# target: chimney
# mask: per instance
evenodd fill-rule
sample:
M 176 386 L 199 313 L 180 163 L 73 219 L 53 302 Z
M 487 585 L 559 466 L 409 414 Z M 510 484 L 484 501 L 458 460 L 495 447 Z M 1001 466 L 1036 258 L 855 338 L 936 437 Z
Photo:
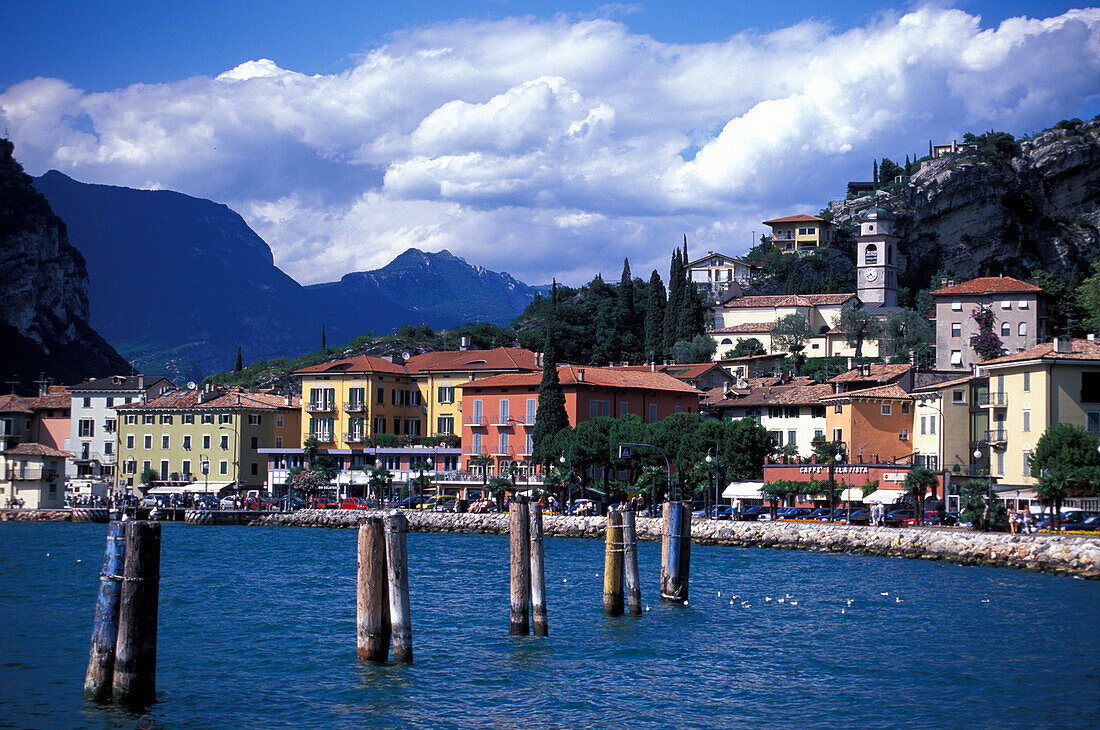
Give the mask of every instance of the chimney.
M 853 370 L 856 366 L 856 358 L 852 357 L 846 357 L 846 370 Z
M 1092 333 L 1088 333 L 1090 334 L 1087 334 L 1087 341 L 1092 342 L 1094 342 L 1096 338 L 1096 335 Z
M 909 357 L 909 366 L 915 368 L 917 365 L 917 356 L 915 351 L 911 351 Z
M 459 346 L 460 351 L 467 351 L 470 347 L 470 339 L 467 335 L 460 338 L 460 348 Z
M 1073 350 L 1072 343 L 1072 339 L 1068 337 L 1061 336 L 1054 338 L 1054 352 L 1058 354 L 1072 354 Z
M 655 373 L 656 371 L 656 365 L 655 361 L 650 361 L 651 372 Z
M 290 406 L 291 404 L 291 397 L 289 396 L 284 396 L 284 405 L 286 406 Z
M 576 378 L 578 382 L 585 382 L 585 369 L 581 368 L 576 370 L 577 374 Z
M 144 376 L 139 374 L 138 379 L 138 389 L 140 390 L 144 390 Z

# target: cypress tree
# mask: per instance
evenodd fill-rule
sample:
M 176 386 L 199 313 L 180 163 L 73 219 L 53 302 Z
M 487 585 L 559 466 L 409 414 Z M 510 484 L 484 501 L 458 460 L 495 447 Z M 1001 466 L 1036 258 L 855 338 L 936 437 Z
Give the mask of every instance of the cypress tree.
M 563 429 L 569 427 L 568 416 L 565 406 L 565 400 L 557 371 L 557 355 L 552 338 L 548 336 L 544 348 L 543 371 L 542 378 L 539 388 L 536 418 L 532 436 L 534 456 L 537 460 L 548 466 L 558 455 L 551 451 L 554 447 L 554 437 Z
M 668 288 L 668 302 L 664 315 L 664 342 L 662 350 L 666 354 L 671 352 L 672 346 L 675 342 L 679 327 L 680 311 L 683 301 L 684 282 L 683 271 L 683 262 L 680 249 L 678 247 L 674 252 L 670 268 L 670 276 Z
M 326 349 L 326 342 L 325 327 L 322 323 L 321 330 L 321 349 Z
M 904 169 L 906 176 L 911 176 L 912 166 L 909 155 L 907 153 L 906 157 Z
M 642 337 L 644 337 L 644 320 L 639 316 L 633 279 L 631 273 L 628 259 L 624 259 L 624 266 L 620 281 L 618 296 L 619 305 L 618 311 L 621 346 L 621 354 L 624 359 L 636 360 Z
M 687 283 L 684 288 L 683 297 L 677 331 L 676 341 L 688 341 L 705 332 L 705 322 L 706 310 L 701 294 L 693 284 Z
M 873 162 L 873 178 L 872 182 L 877 184 L 879 181 L 877 157 Z
M 934 156 L 933 144 L 931 139 L 929 139 L 928 148 L 928 154 L 930 158 Z
M 643 359 L 661 360 L 664 354 L 664 324 L 666 305 L 666 291 L 658 272 L 655 268 L 651 273 L 646 308 Z
M 240 372 L 243 370 L 243 366 L 242 353 L 241 346 L 239 346 L 236 352 L 234 368 L 234 372 Z

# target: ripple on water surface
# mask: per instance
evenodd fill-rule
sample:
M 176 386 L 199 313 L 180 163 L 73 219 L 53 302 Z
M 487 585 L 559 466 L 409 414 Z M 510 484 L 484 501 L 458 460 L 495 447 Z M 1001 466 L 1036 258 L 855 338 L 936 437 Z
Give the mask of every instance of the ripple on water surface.
M 668 726 L 750 727 L 788 725 L 888 727 L 903 721 L 920 726 L 1077 726 L 1100 709 L 1100 668 L 1095 639 L 1100 583 L 1005 570 L 847 555 L 693 546 L 688 607 L 655 601 L 660 546 L 643 542 L 639 552 L 645 614 L 609 619 L 602 615 L 602 542 L 592 540 L 546 539 L 546 569 L 550 638 L 508 637 L 508 539 L 498 536 L 419 534 L 408 535 L 415 661 L 411 666 L 361 664 L 355 660 L 355 531 L 283 528 L 196 527 L 167 524 L 163 536 L 158 668 L 159 701 L 148 713 L 162 727 L 429 726 L 467 727 Z M 6 620 L 0 639 L 0 724 L 29 727 L 132 727 L 138 718 L 121 710 L 86 705 L 80 696 L 106 527 L 98 525 L 11 523 L 0 526 L 0 608 Z

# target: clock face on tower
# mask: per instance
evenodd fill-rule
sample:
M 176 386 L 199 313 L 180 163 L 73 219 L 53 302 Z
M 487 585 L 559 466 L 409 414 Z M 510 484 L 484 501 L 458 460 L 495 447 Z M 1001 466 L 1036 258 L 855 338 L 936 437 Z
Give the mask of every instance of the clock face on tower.
M 872 282 L 877 278 L 877 270 L 873 269 L 868 269 L 864 275 L 867 281 Z

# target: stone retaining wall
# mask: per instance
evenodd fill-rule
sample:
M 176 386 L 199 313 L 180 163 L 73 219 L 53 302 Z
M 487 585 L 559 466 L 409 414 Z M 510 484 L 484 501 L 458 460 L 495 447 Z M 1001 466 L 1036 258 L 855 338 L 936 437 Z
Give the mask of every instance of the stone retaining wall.
M 839 524 L 800 522 L 738 522 L 695 520 L 692 527 L 692 541 L 701 544 L 843 552 L 878 556 L 941 560 L 967 565 L 1001 566 L 1077 575 L 1100 580 L 1100 540 L 1089 537 L 1050 534 L 1014 535 L 1003 533 L 985 533 L 955 528 L 872 528 Z M 461 514 L 407 511 L 410 531 L 486 534 L 507 534 L 508 516 L 504 514 Z M 260 516 L 248 524 L 341 528 L 356 526 L 367 516 L 384 514 L 376 511 L 306 510 L 295 513 Z M 547 536 L 603 538 L 606 517 L 576 517 L 544 515 L 544 531 Z M 636 522 L 639 539 L 657 540 L 660 536 L 660 519 L 639 517 Z

